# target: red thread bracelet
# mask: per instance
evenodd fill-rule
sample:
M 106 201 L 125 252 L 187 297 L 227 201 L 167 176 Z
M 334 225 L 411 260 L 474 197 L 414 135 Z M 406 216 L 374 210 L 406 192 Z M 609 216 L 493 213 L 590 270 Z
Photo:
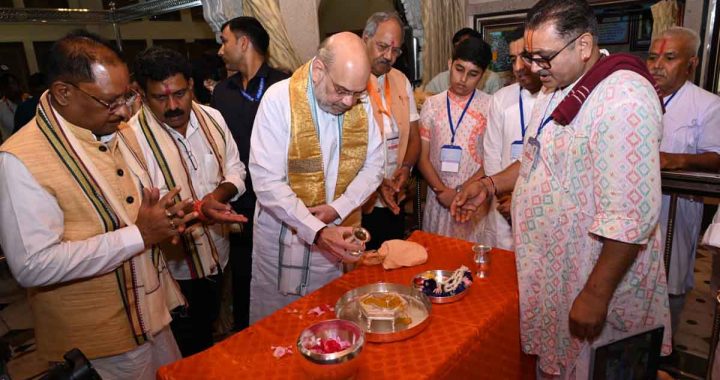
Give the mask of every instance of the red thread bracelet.
M 193 205 L 193 211 L 194 211 L 198 214 L 198 218 L 201 222 L 205 222 L 209 220 L 208 219 L 203 212 L 202 209 L 204 202 L 203 200 L 196 200 Z

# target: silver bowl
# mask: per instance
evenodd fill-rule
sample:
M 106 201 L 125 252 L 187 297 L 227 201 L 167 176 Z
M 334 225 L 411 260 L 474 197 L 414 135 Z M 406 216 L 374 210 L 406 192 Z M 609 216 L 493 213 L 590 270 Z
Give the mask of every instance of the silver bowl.
M 365 332 L 354 322 L 338 319 L 319 321 L 303 330 L 297 340 L 296 346 L 303 359 L 300 364 L 308 376 L 314 379 L 346 379 L 352 377 L 359 369 L 361 362 L 360 354 L 365 344 Z M 318 353 L 304 347 L 303 343 L 310 335 L 319 338 L 329 338 L 336 337 L 351 343 L 350 347 L 338 352 L 326 354 Z
M 432 278 L 438 281 L 443 281 L 453 275 L 454 271 L 446 270 L 431 270 L 420 273 L 413 278 L 413 284 L 418 291 L 422 292 L 422 284 L 424 279 Z M 460 300 L 466 296 L 471 286 L 469 286 L 462 291 L 448 296 L 426 295 L 430 302 L 437 304 L 452 303 Z

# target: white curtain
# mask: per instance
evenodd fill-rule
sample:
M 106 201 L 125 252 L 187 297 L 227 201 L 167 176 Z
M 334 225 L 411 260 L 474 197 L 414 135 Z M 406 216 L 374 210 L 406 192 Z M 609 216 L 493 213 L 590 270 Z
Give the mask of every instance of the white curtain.
M 424 42 L 422 54 L 423 70 L 423 77 L 422 78 L 423 86 L 428 82 L 437 74 L 447 70 L 447 62 L 451 55 L 451 40 L 454 33 L 465 25 L 465 0 L 422 0 L 422 20 L 424 35 Z
M 270 37 L 269 56 L 269 63 L 276 68 L 292 71 L 302 64 L 294 48 L 289 40 L 277 0 L 203 0 L 203 16 L 215 34 L 219 43 L 220 29 L 225 22 L 234 18 L 244 15 L 256 18 L 267 31 Z

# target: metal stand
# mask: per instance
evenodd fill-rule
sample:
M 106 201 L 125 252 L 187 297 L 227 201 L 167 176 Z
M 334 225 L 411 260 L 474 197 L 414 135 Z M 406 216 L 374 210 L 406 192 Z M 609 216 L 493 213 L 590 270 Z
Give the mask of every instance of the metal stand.
M 720 175 L 708 173 L 662 171 L 662 184 L 663 192 L 671 194 L 671 200 L 668 218 L 664 256 L 664 261 L 666 272 L 668 276 L 672 249 L 672 244 L 678 195 L 688 195 L 701 196 L 720 197 Z M 718 294 L 718 298 L 715 304 L 715 311 L 711 339 L 708 366 L 706 372 L 706 379 L 711 379 L 711 374 L 715 350 L 720 337 L 720 294 Z

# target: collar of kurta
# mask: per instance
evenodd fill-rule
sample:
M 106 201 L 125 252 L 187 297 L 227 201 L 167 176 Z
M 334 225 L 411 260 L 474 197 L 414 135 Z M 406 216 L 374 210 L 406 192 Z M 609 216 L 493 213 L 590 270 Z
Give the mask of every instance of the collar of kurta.
M 645 78 L 655 89 L 662 106 L 662 97 L 660 94 L 659 89 L 654 79 L 649 72 L 644 62 L 633 55 L 626 53 L 618 53 L 607 56 L 602 56 L 593 66 L 577 83 L 570 92 L 555 109 L 551 115 L 553 120 L 561 125 L 569 125 L 577 115 L 586 100 L 592 92 L 602 81 L 615 72 L 621 70 L 626 70 L 634 72 Z

